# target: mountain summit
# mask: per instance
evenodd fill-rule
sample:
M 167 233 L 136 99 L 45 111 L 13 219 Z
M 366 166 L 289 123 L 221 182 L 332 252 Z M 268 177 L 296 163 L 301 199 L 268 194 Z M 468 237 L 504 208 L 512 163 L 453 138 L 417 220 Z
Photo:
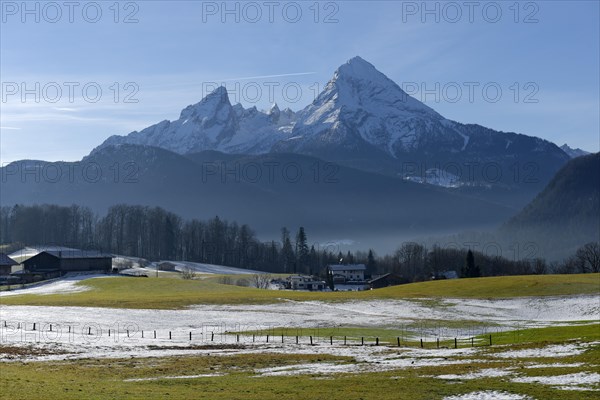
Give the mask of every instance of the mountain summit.
M 395 158 L 397 152 L 414 148 L 422 133 L 421 127 L 431 130 L 436 124 L 438 129 L 442 129 L 441 122 L 445 119 L 423 103 L 411 97 L 396 84 L 371 64 L 359 57 L 355 57 L 337 69 L 333 77 L 313 103 L 300 112 L 302 116 L 294 127 L 292 140 L 278 144 L 277 150 L 309 153 L 317 155 L 329 152 L 361 152 L 371 147 Z M 462 143 L 464 140 L 454 132 L 450 132 Z
M 112 136 L 93 151 L 109 146 L 127 144 L 143 145 L 163 148 L 181 154 L 195 153 L 207 150 L 216 150 L 227 153 L 248 153 L 252 154 L 265 153 L 269 151 L 274 142 L 288 137 L 295 119 L 295 113 L 288 109 L 281 111 L 276 105 L 267 113 L 259 111 L 254 107 L 246 109 L 240 104 L 232 105 L 225 87 L 219 87 L 209 94 L 198 103 L 188 106 L 182 110 L 179 119 L 175 121 L 163 121 L 142 130 L 133 132 L 126 136 Z
M 553 143 L 538 138 L 514 133 L 500 132 L 477 125 L 467 125 L 446 119 L 431 108 L 410 96 L 394 82 L 368 62 L 359 57 L 354 57 L 337 69 L 332 78 L 313 102 L 296 114 L 288 109 L 282 110 L 275 104 L 265 113 L 253 107 L 246 109 L 240 104 L 231 105 L 225 87 L 220 87 L 196 104 L 185 107 L 177 121 L 165 121 L 125 136 L 112 136 L 94 151 L 113 145 L 130 144 L 160 147 L 181 154 L 188 154 L 211 150 L 232 154 L 294 153 L 308 155 L 373 172 L 425 182 L 424 176 L 433 170 L 450 172 L 458 185 L 508 187 L 523 186 L 530 195 L 540 189 L 570 157 Z M 494 164 L 495 175 L 501 175 L 491 183 L 484 169 L 488 164 Z M 532 164 L 535 170 L 519 171 L 522 167 L 519 162 Z M 466 164 L 481 166 L 479 171 L 466 170 Z M 406 171 L 407 164 L 419 166 L 418 170 Z M 522 181 L 523 174 L 529 174 L 527 182 Z

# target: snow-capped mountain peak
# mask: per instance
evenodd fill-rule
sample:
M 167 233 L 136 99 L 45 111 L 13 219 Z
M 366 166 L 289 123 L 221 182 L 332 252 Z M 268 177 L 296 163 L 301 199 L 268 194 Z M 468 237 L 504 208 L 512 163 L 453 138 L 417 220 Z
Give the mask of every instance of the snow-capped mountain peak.
M 335 71 L 333 77 L 312 104 L 301 112 L 302 117 L 294 127 L 294 138 L 302 138 L 281 145 L 282 150 L 288 150 L 291 145 L 295 151 L 319 153 L 318 147 L 324 145 L 342 145 L 346 151 L 359 152 L 365 142 L 394 157 L 400 151 L 409 150 L 418 145 L 422 128 L 428 129 L 435 124 L 439 124 L 443 117 L 426 105 L 411 97 L 395 83 L 371 64 L 359 57 L 354 57 Z
M 186 107 L 176 121 L 165 121 L 125 136 L 112 136 L 99 147 L 124 143 L 160 147 L 182 154 L 211 150 L 232 153 L 254 154 L 274 152 L 289 152 L 316 156 L 329 160 L 367 160 L 364 164 L 378 170 L 383 158 L 395 165 L 400 160 L 420 158 L 453 160 L 466 158 L 493 159 L 506 156 L 509 160 L 518 152 L 550 152 L 559 160 L 567 156 L 554 145 L 541 140 L 511 133 L 498 132 L 476 125 L 465 125 L 448 120 L 426 105 L 410 96 L 399 86 L 371 64 L 360 57 L 354 57 L 337 69 L 323 90 L 312 103 L 297 113 L 287 108 L 282 111 L 276 103 L 264 112 L 254 107 L 246 109 L 240 104 L 231 105 L 226 88 L 220 87 L 195 104 Z
M 180 119 L 183 119 L 206 114 L 215 113 L 224 108 L 226 109 L 231 107 L 227 91 L 225 87 L 221 86 L 216 89 L 205 97 L 198 103 L 189 106 L 182 110 L 180 115 Z

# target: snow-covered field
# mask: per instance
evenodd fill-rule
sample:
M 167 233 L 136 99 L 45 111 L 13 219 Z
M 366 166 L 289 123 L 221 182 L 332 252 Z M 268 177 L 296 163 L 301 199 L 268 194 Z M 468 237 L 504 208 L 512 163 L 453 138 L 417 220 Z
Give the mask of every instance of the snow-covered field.
M 407 336 L 416 335 L 427 340 L 458 338 L 518 328 L 551 325 L 573 321 L 596 321 L 600 319 L 599 296 L 575 296 L 568 297 L 529 298 L 502 300 L 472 300 L 450 299 L 433 306 L 419 300 L 387 300 L 342 302 L 338 303 L 285 301 L 280 303 L 255 305 L 199 305 L 180 310 L 119 309 L 80 307 L 0 306 L 0 339 L 1 343 L 22 344 L 34 343 L 63 346 L 80 356 L 105 354 L 122 355 L 137 355 L 158 354 L 161 347 L 184 346 L 209 343 L 209 335 L 215 342 L 233 344 L 237 338 L 227 332 L 263 331 L 265 336 L 269 329 L 283 327 L 300 336 L 323 336 L 323 332 L 335 335 L 335 326 L 383 327 L 396 330 Z M 559 357 L 584 351 L 575 345 L 549 347 L 543 351 L 532 349 L 494 353 L 494 357 L 500 359 L 520 357 Z M 43 294 L 79 290 L 77 276 L 28 289 L 22 292 Z M 445 321 L 464 321 L 464 327 L 450 328 L 445 326 Z M 422 320 L 430 320 L 428 327 L 419 327 Z M 248 344 L 251 338 L 242 335 L 241 342 Z M 266 342 L 266 336 L 256 340 L 262 343 Z
M 429 377 L 450 382 L 500 377 L 511 382 L 531 383 L 550 386 L 556 389 L 594 391 L 600 375 L 580 363 L 559 363 L 560 359 L 581 354 L 600 343 L 567 343 L 515 350 L 511 348 L 490 352 L 486 346 L 454 348 L 408 348 L 400 346 L 375 346 L 371 337 L 364 347 L 351 340 L 346 346 L 340 334 L 330 343 L 329 335 L 335 335 L 335 328 L 352 326 L 394 329 L 407 337 L 422 337 L 430 343 L 437 338 L 465 337 L 510 329 L 598 321 L 600 317 L 600 295 L 580 295 L 576 296 L 539 297 L 488 300 L 464 299 L 448 299 L 431 302 L 426 299 L 350 301 L 344 302 L 293 301 L 256 305 L 200 305 L 178 310 L 122 309 L 83 307 L 0 306 L 0 345 L 34 348 L 35 352 L 20 355 L 0 354 L 0 361 L 58 360 L 84 358 L 158 357 L 197 354 L 226 355 L 245 353 L 324 354 L 353 357 L 354 362 L 319 362 L 255 369 L 256 376 L 352 373 L 399 370 L 407 368 L 496 362 L 506 360 L 520 363 L 521 368 L 491 366 L 463 374 L 448 374 Z M 84 285 L 74 284 L 91 276 L 73 276 L 2 295 L 68 293 L 87 289 Z M 496 391 L 481 391 L 446 398 L 450 400 L 487 399 L 530 399 L 525 395 Z M 555 376 L 536 376 L 522 374 L 524 370 L 532 371 L 536 368 L 578 368 L 571 373 Z M 289 337 L 273 336 L 269 328 L 289 328 Z M 214 375 L 183 375 L 164 379 L 184 379 L 209 378 Z M 427 320 L 428 324 L 422 327 L 418 323 Z M 555 363 L 540 363 L 545 358 Z M 312 346 L 308 335 L 314 336 Z M 297 345 L 294 335 L 300 336 Z
M 22 289 L 16 287 L 9 291 L 4 291 L 0 292 L 0 298 L 5 297 L 19 295 L 30 294 L 41 295 L 74 293 L 89 290 L 89 288 L 84 285 L 77 285 L 78 282 L 93 278 L 107 278 L 111 277 L 106 275 L 74 274 L 72 275 L 68 275 L 59 279 L 55 279 L 41 282 Z

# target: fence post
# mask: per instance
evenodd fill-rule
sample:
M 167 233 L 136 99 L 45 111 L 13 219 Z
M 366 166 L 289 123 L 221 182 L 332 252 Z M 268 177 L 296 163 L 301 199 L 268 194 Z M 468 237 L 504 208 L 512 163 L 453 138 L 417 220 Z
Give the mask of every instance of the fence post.
M 420 347 L 423 348 L 424 347 L 423 344 L 423 339 L 420 339 Z
M 169 337 L 170 341 L 172 338 L 172 333 L 173 332 L 169 331 Z
M 214 341 L 214 332 L 211 332 L 211 342 Z
M 33 323 L 33 331 L 37 330 L 36 329 L 36 323 Z
M 474 346 L 474 337 L 471 337 L 471 342 L 473 348 Z
M 282 333 L 281 338 L 282 343 L 284 343 L 284 336 Z
M 400 337 L 397 337 L 397 344 L 399 348 L 400 346 Z
M 141 338 L 144 338 L 144 332 L 142 329 L 141 334 Z
M 439 338 L 438 336 L 436 343 L 437 341 L 437 347 L 439 350 L 439 346 L 440 340 L 439 342 Z
M 91 335 L 91 327 L 88 327 L 88 335 Z
M 236 337 L 236 341 L 239 342 L 239 334 L 237 334 Z
M 311 334 L 310 339 L 310 344 L 313 345 L 313 338 Z
M 365 346 L 364 345 L 364 337 L 361 337 L 361 345 Z
M 297 335 L 296 337 L 296 344 L 300 343 L 299 342 L 299 339 Z
M 331 335 L 330 338 L 330 345 L 333 345 L 333 340 Z
M 127 328 L 127 337 L 129 337 L 129 331 Z
M 156 339 L 156 330 L 154 330 L 154 339 Z
M 191 342 L 192 338 L 192 333 L 190 330 L 189 335 L 189 339 Z
M 253 342 L 255 342 L 255 334 L 252 335 L 253 339 Z
M 109 327 L 108 331 L 108 335 L 110 338 L 111 334 L 111 331 Z
M 266 338 L 266 343 L 269 343 L 269 336 L 267 333 Z
M 348 344 L 347 343 L 347 339 L 345 335 L 344 337 L 344 345 Z
M 489 343 L 491 347 L 492 345 L 492 336 L 490 333 L 489 338 Z
M 52 324 L 50 324 L 50 332 L 52 332 Z
M 454 341 L 455 343 L 455 350 L 457 347 L 457 339 L 456 337 Z

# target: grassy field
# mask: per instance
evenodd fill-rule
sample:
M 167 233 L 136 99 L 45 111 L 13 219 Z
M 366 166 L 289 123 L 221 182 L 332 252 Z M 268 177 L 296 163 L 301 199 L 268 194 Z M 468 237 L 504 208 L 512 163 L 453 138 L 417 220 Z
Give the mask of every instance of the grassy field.
M 0 398 L 30 399 L 49 398 L 72 399 L 217 399 L 281 400 L 302 398 L 335 400 L 442 399 L 447 396 L 490 390 L 528 395 L 535 399 L 584 400 L 598 398 L 599 383 L 590 387 L 597 391 L 561 390 L 552 385 L 513 382 L 506 376 L 443 380 L 438 375 L 462 375 L 489 369 L 509 370 L 513 377 L 537 377 L 573 374 L 589 374 L 598 370 L 600 357 L 600 337 L 600 323 L 574 323 L 568 326 L 558 326 L 493 333 L 493 346 L 488 346 L 488 335 L 475 336 L 475 351 L 446 357 L 458 363 L 452 365 L 437 363 L 377 371 L 377 364 L 367 372 L 330 374 L 317 372 L 319 364 L 364 365 L 364 360 L 329 354 L 306 354 L 234 351 L 229 355 L 218 354 L 219 348 L 197 355 L 110 359 L 85 359 L 53 361 L 0 362 Z M 285 300 L 309 300 L 332 301 L 380 299 L 413 299 L 434 307 L 440 306 L 440 298 L 508 298 L 512 297 L 590 294 L 600 291 L 600 274 L 577 275 L 518 276 L 425 282 L 363 292 L 318 293 L 262 290 L 218 284 L 218 277 L 191 281 L 173 278 L 127 278 L 93 279 L 80 283 L 92 289 L 84 292 L 58 295 L 21 295 L 0 298 L 2 304 L 174 309 L 194 304 L 231 304 L 270 303 Z M 339 347 L 344 336 L 359 350 L 369 349 L 355 345 L 364 336 L 366 345 L 372 346 L 376 337 L 380 339 L 381 350 L 399 359 L 412 357 L 405 352 L 414 351 L 426 352 L 421 360 L 436 359 L 437 343 L 430 341 L 424 343 L 425 350 L 418 350 L 419 339 L 398 328 L 340 326 L 335 328 L 291 329 L 277 328 L 254 333 L 289 337 L 314 335 L 317 348 L 326 348 L 331 335 Z M 512 358 L 497 358 L 494 353 L 584 342 L 591 346 L 583 353 L 564 357 Z M 260 369 L 309 364 L 310 373 L 285 376 L 262 376 Z M 38 356 L 49 350 L 37 347 L 13 347 L 0 345 L 0 356 Z M 423 321 L 425 327 L 440 324 L 458 328 L 469 326 L 473 321 Z M 453 341 L 441 341 L 440 346 L 453 348 Z M 396 347 L 398 336 L 409 349 Z M 459 347 L 469 347 L 470 343 L 462 342 Z
M 108 279 L 102 278 L 91 279 L 80 283 L 92 289 L 80 293 L 40 295 L 20 295 L 0 298 L 0 303 L 7 305 L 91 306 L 98 307 L 174 309 L 197 304 L 248 304 L 271 303 L 286 300 L 306 301 L 310 300 L 329 301 L 417 298 L 463 298 L 506 298 L 524 296 L 542 296 L 588 294 L 600 294 L 600 274 L 577 274 L 575 275 L 541 275 L 498 277 L 432 281 L 416 283 L 360 292 L 304 292 L 263 290 L 216 283 L 214 279 L 206 280 L 185 280 L 174 278 L 131 278 L 117 277 Z
M 344 337 L 348 343 L 358 343 L 364 340 L 365 345 L 373 345 L 378 338 L 381 345 L 397 346 L 399 339 L 401 346 L 412 347 L 420 347 L 420 337 L 414 331 L 381 327 L 351 327 L 339 326 L 337 327 L 313 328 L 271 328 L 267 330 L 235 332 L 231 335 L 239 334 L 248 337 L 254 334 L 263 337 L 269 334 L 273 342 L 277 342 L 281 336 L 288 338 L 300 337 L 302 341 L 306 343 L 308 336 L 313 336 L 315 343 L 329 343 L 332 339 L 337 344 L 343 343 Z M 493 345 L 507 345 L 557 342 L 570 340 L 589 341 L 600 341 L 600 323 L 586 323 L 580 324 L 526 329 L 507 331 L 495 331 L 491 330 L 489 334 L 473 336 L 475 346 L 488 346 L 491 333 Z M 472 321 L 436 321 L 438 325 L 464 327 L 468 323 L 472 325 Z M 470 338 L 461 337 L 457 343 L 458 347 L 471 347 Z M 436 348 L 438 343 L 430 338 L 423 341 L 424 348 Z M 440 347 L 454 347 L 454 341 L 452 339 L 439 341 Z
M 75 399 L 166 399 L 170 398 L 275 400 L 304 398 L 308 399 L 357 400 L 415 399 L 434 400 L 447 396 L 483 390 L 495 390 L 531 396 L 536 399 L 557 399 L 574 400 L 597 399 L 597 392 L 587 391 L 561 390 L 548 385 L 512 382 L 504 377 L 489 377 L 467 380 L 445 380 L 434 377 L 447 374 L 465 374 L 487 368 L 513 368 L 519 376 L 545 376 L 592 372 L 600 357 L 600 347 L 596 346 L 585 353 L 560 359 L 566 367 L 543 366 L 557 361 L 550 359 L 521 360 L 482 358 L 467 360 L 462 364 L 405 368 L 388 371 L 322 375 L 315 373 L 293 376 L 262 376 L 257 369 L 299 364 L 337 363 L 344 364 L 353 362 L 352 358 L 326 355 L 271 354 L 204 355 L 154 358 L 124 359 L 89 359 L 52 362 L 3 363 L 0 378 L 0 388 L 3 398 L 33 399 L 46 398 Z M 532 369 L 522 368 L 529 361 L 534 361 L 539 367 Z

